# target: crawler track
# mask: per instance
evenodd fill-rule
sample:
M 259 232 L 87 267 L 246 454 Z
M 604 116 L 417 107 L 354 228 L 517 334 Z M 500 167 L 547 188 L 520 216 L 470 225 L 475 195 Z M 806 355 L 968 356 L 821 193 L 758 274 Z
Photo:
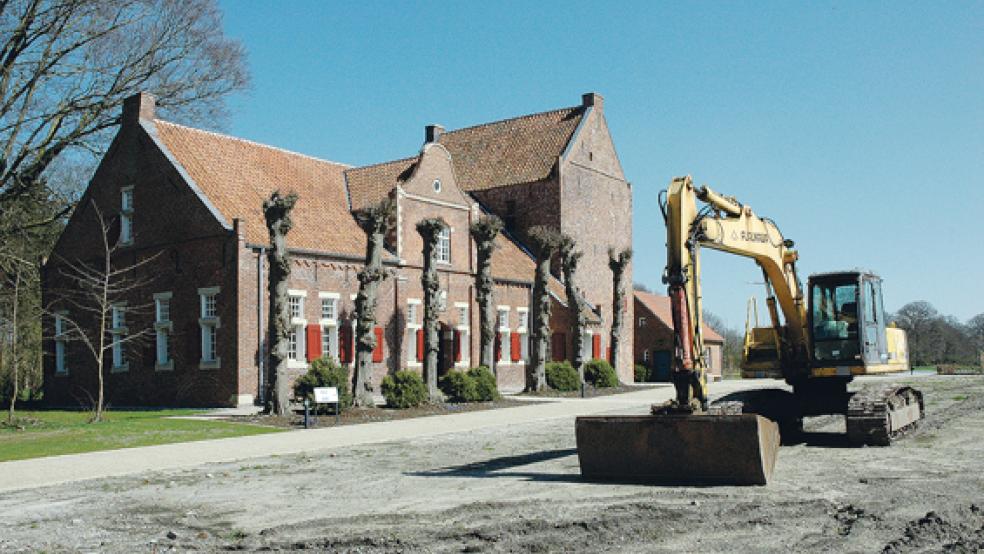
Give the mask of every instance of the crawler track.
M 846 426 L 848 438 L 851 443 L 860 445 L 887 446 L 893 441 L 915 427 L 923 417 L 924 411 L 922 393 L 914 388 L 906 386 L 891 385 L 885 387 L 857 392 L 849 400 L 846 418 Z

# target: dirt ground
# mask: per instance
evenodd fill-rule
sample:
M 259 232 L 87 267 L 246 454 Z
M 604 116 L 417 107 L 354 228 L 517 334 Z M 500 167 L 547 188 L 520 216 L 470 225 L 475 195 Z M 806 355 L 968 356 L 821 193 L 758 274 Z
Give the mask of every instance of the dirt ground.
M 899 379 L 924 391 L 929 417 L 913 434 L 890 448 L 848 448 L 840 436 L 844 427 L 841 417 L 807 419 L 805 443 L 782 447 L 773 483 L 766 487 L 666 487 L 585 483 L 579 477 L 572 418 L 323 452 L 80 483 L 12 493 L 0 498 L 0 551 L 87 551 L 142 552 L 177 550 L 299 550 L 367 552 L 685 551 L 734 552 L 977 552 L 984 547 L 984 376 L 934 376 Z

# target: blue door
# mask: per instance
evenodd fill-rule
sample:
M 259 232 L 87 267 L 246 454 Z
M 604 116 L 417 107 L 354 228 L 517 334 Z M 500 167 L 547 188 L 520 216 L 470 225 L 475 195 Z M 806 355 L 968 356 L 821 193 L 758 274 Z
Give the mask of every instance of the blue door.
M 670 381 L 671 357 L 671 352 L 668 350 L 659 350 L 654 352 L 654 364 L 653 381 L 666 382 Z

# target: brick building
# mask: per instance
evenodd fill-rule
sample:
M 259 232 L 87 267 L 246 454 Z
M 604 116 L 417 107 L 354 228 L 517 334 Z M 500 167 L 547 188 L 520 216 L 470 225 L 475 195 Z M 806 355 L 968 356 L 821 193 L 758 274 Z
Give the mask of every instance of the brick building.
M 353 167 L 156 119 L 154 97 L 141 93 L 125 101 L 121 126 L 44 268 L 44 296 L 63 314 L 46 323 L 53 337 L 46 344 L 45 398 L 54 404 L 75 404 L 95 391 L 95 366 L 75 342 L 64 340 L 64 318 L 81 319 L 68 304 L 59 305 L 59 290 L 68 285 L 59 266 L 67 260 L 98 258 L 100 250 L 93 206 L 113 218 L 122 245 L 115 258 L 123 263 L 153 258 L 138 270 L 154 280 L 119 302 L 118 332 L 153 331 L 149 340 L 122 347 L 107 358 L 106 399 L 118 405 L 164 404 L 212 405 L 252 403 L 264 394 L 264 367 L 268 360 L 267 235 L 261 205 L 274 189 L 299 194 L 287 240 L 291 256 L 291 372 L 304 373 L 310 360 L 327 354 L 350 366 L 353 357 L 354 301 L 367 242 L 352 213 L 388 197 L 397 203 L 397 223 L 387 240 L 384 264 L 389 277 L 380 285 L 374 383 L 395 370 L 422 366 L 422 247 L 414 225 L 423 218 L 440 217 L 448 225 L 439 242 L 439 273 L 446 309 L 441 315 L 441 368 L 466 367 L 478 363 L 478 314 L 474 284 L 476 253 L 468 228 L 484 211 L 499 214 L 508 228 L 499 238 L 492 263 L 499 327 L 496 370 L 501 388 L 521 388 L 525 377 L 534 262 L 523 242 L 529 227 L 543 223 L 574 236 L 584 253 L 576 286 L 590 307 L 587 355 L 606 356 L 611 322 L 611 273 L 607 266 L 607 250 L 631 246 L 631 189 L 622 172 L 605 121 L 601 96 L 586 93 L 580 105 L 451 131 L 427 125 L 424 144 L 414 157 L 362 167 Z M 570 319 L 562 282 L 556 276 L 549 282 L 553 305 L 551 355 L 557 360 L 571 357 Z M 632 326 L 628 326 L 619 378 L 631 382 Z M 127 307 L 147 304 L 153 308 L 142 312 Z M 625 306 L 629 322 L 634 317 L 632 304 Z
M 643 365 L 652 369 L 655 380 L 668 380 L 671 367 L 673 344 L 673 334 L 672 311 L 669 297 L 637 290 L 634 294 L 635 335 L 634 352 L 635 363 Z M 722 378 L 724 338 L 706 323 L 702 323 L 702 328 L 705 347 L 705 356 L 708 361 L 709 377 L 718 380 Z

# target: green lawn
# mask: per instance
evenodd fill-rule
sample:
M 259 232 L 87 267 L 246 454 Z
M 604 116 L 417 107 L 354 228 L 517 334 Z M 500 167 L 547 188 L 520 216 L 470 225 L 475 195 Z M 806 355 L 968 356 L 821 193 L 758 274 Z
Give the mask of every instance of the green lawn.
M 126 411 L 105 411 L 102 423 L 88 423 L 91 413 L 75 411 L 26 411 L 17 413 L 23 430 L 0 425 L 0 461 L 6 461 L 114 449 L 278 432 L 279 429 L 230 422 L 175 419 L 169 419 L 168 416 L 197 414 L 202 410 L 180 410 Z M 7 414 L 2 414 L 5 424 Z

